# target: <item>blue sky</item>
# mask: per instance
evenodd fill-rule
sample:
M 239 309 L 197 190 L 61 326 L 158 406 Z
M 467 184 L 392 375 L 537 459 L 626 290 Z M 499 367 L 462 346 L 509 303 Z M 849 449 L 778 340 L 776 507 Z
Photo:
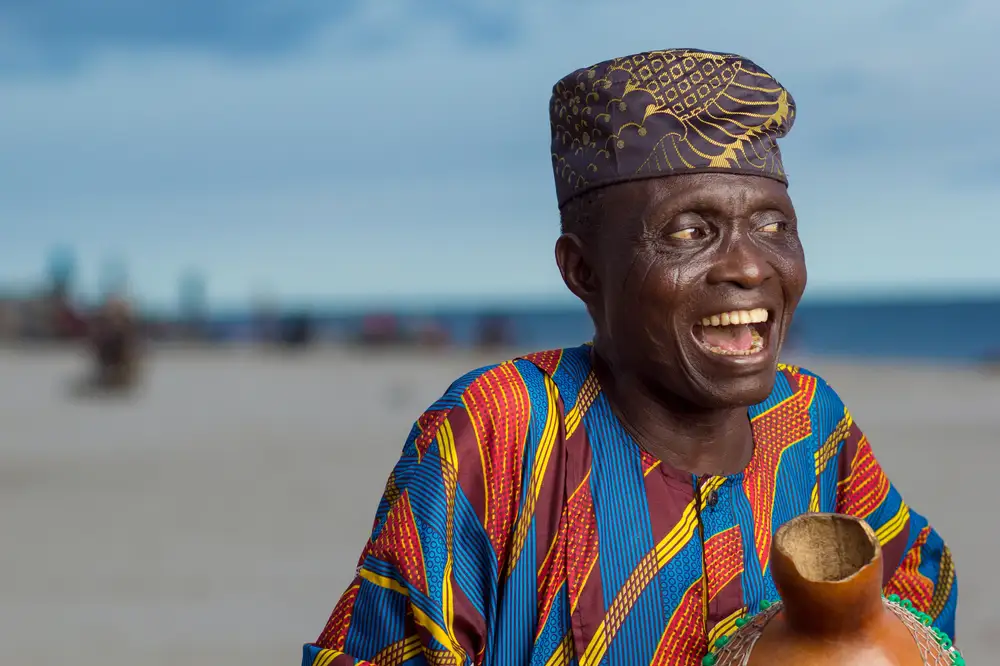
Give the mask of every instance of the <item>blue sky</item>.
M 175 304 L 180 276 L 192 267 L 205 273 L 212 304 L 241 304 L 257 293 L 280 299 L 366 302 L 567 298 L 551 257 L 559 220 L 550 168 L 547 105 L 551 85 L 563 74 L 606 58 L 652 48 L 684 46 L 739 52 L 759 62 L 791 90 L 800 108 L 795 128 L 782 144 L 810 266 L 811 296 L 935 291 L 958 293 L 1000 290 L 1000 218 L 995 211 L 1000 190 L 1000 130 L 993 116 L 1000 103 L 992 50 L 1000 25 L 1000 4 L 990 0 L 945 3 L 914 0 L 767 3 L 557 0 L 427 0 L 368 2 L 349 0 L 145 0 L 9 0 L 0 6 L 0 170 L 0 212 L 7 232 L 0 250 L 0 283 L 22 282 L 41 274 L 50 247 L 67 243 L 77 250 L 82 290 L 95 290 L 102 261 L 116 256 L 125 262 L 135 293 L 151 306 Z

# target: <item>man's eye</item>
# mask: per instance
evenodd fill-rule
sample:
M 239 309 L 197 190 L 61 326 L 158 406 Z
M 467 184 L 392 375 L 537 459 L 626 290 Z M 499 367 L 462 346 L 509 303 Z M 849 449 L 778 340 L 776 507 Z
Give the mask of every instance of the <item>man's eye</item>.
M 769 233 L 776 233 L 782 231 L 785 227 L 787 223 L 781 222 L 772 222 L 758 227 L 758 231 Z
M 705 234 L 701 229 L 695 228 L 687 228 L 668 234 L 672 238 L 682 240 L 694 240 L 703 238 Z

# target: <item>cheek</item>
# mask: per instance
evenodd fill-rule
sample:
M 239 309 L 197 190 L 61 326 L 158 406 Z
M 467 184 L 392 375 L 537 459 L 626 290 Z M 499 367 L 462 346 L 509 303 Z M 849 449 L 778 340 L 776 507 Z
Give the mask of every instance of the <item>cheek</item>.
M 807 277 L 806 264 L 805 256 L 800 252 L 794 256 L 789 258 L 786 262 L 782 270 L 786 282 L 795 285 L 805 286 Z
M 684 295 L 692 293 L 692 286 L 698 282 L 700 276 L 693 266 L 670 261 L 656 260 L 647 263 L 643 273 L 639 299 L 648 306 L 657 307 L 662 314 L 664 307 L 673 312 L 683 299 Z
M 617 269 L 608 272 L 609 294 L 617 300 L 619 306 L 634 308 L 642 299 L 643 292 L 647 289 L 653 265 L 645 255 L 632 253 L 622 257 L 615 265 Z
M 604 306 L 608 315 L 608 323 L 612 328 L 616 338 L 634 341 L 642 336 L 647 327 L 648 300 L 651 287 L 657 283 L 652 264 L 643 257 L 633 255 L 623 259 L 620 263 L 609 266 L 602 276 Z
M 807 271 L 804 257 L 800 254 L 799 256 L 785 261 L 781 267 L 780 272 L 786 293 L 790 296 L 797 299 L 803 294 L 807 281 Z
M 647 264 L 641 274 L 641 279 L 636 278 L 634 300 L 635 305 L 630 315 L 638 325 L 643 327 L 644 338 L 655 344 L 676 340 L 677 318 L 690 309 L 686 304 L 689 296 L 694 293 L 693 284 L 697 281 L 697 277 L 674 262 L 652 262 Z

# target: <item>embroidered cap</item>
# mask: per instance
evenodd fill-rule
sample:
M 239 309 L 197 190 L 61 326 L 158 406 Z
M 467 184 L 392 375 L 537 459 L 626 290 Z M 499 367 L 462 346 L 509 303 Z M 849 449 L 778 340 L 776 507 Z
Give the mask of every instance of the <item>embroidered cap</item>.
M 686 49 L 672 49 L 642 53 L 606 61 L 571 73 L 554 85 L 550 108 L 553 165 L 559 205 L 598 187 L 635 179 L 700 172 L 740 173 L 768 177 L 788 184 L 776 139 L 786 135 L 794 123 L 795 103 L 790 93 L 775 78 L 751 61 L 738 55 Z

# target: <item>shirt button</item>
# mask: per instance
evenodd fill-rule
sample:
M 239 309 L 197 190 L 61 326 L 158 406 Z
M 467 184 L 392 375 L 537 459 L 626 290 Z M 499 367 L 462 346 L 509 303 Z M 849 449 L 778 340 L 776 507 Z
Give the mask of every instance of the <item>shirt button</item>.
M 708 506 L 715 507 L 718 501 L 718 492 L 715 490 L 711 490 L 708 496 L 707 501 Z

